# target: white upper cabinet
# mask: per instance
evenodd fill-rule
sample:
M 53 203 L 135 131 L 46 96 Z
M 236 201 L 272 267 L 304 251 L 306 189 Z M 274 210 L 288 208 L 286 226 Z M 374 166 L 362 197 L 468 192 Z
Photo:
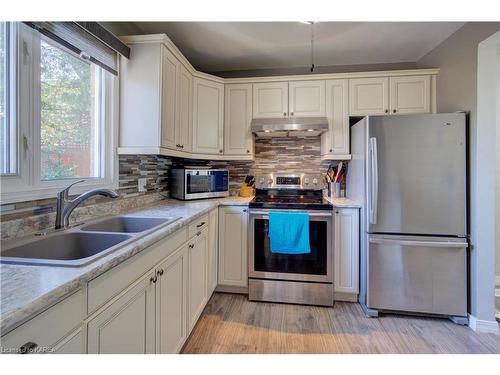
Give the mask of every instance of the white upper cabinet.
M 326 115 L 329 125 L 329 130 L 321 135 L 321 154 L 339 158 L 349 158 L 349 146 L 350 142 L 349 133 L 348 93 L 348 79 L 342 79 L 340 80 L 330 80 L 326 81 Z
M 176 134 L 178 119 L 177 103 L 178 97 L 178 81 L 180 69 L 180 62 L 176 58 L 166 47 L 162 46 L 161 49 L 162 60 L 161 69 L 161 125 L 161 146 L 168 148 L 175 148 L 177 138 Z
M 325 116 L 325 81 L 321 80 L 314 80 L 310 81 L 293 81 L 289 82 L 289 117 L 321 117 Z
M 288 117 L 288 82 L 267 82 L 265 83 L 257 83 L 253 84 L 253 118 L 279 118 Z
M 231 84 L 225 86 L 225 111 L 224 134 L 224 155 L 244 155 L 253 156 L 253 137 L 250 128 L 252 117 L 252 84 Z
M 390 110 L 391 114 L 427 113 L 431 113 L 431 89 L 430 91 L 431 78 L 428 74 L 421 76 L 406 76 L 390 77 Z
M 193 93 L 194 97 L 193 104 L 193 152 L 205 154 L 223 155 L 223 149 L 224 101 L 224 85 L 206 79 L 198 78 L 194 78 L 194 88 Z
M 352 116 L 356 116 L 377 115 L 389 113 L 389 78 L 385 77 L 378 77 L 374 78 L 358 78 L 349 80 L 349 114 Z
M 179 75 L 178 89 L 178 104 L 177 109 L 178 111 L 176 133 L 176 148 L 182 150 L 180 151 L 188 152 L 192 150 L 192 107 L 193 97 L 192 93 L 193 87 L 193 78 L 190 72 L 181 64 Z

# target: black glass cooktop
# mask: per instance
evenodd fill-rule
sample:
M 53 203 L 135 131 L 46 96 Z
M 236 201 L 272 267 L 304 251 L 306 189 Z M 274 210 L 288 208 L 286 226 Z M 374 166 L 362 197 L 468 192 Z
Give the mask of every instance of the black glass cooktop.
M 332 204 L 322 197 L 322 192 L 317 190 L 290 190 L 292 189 L 278 190 L 257 190 L 255 198 L 249 203 L 249 208 L 272 209 L 289 209 L 312 210 L 332 210 Z

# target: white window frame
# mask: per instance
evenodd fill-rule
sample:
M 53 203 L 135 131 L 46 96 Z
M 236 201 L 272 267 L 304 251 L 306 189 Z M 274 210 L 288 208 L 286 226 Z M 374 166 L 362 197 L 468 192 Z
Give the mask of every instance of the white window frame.
M 14 50 L 17 60 L 15 76 L 16 88 L 16 117 L 17 147 L 17 173 L 1 176 L 1 204 L 11 203 L 50 198 L 55 198 L 57 193 L 72 183 L 82 179 L 77 178 L 43 181 L 40 178 L 41 167 L 40 158 L 41 143 L 35 144 L 40 138 L 40 120 L 39 97 L 40 93 L 39 70 L 40 33 L 20 23 L 13 23 L 13 32 L 15 36 L 16 46 Z M 79 194 L 94 188 L 107 188 L 114 189 L 118 188 L 118 157 L 117 153 L 118 135 L 118 109 L 119 103 L 118 96 L 119 90 L 117 77 L 109 73 L 102 73 L 103 84 L 103 92 L 101 106 L 101 122 L 103 127 L 101 135 L 104 152 L 101 152 L 101 178 L 86 178 L 84 182 L 78 184 L 71 188 L 70 194 Z

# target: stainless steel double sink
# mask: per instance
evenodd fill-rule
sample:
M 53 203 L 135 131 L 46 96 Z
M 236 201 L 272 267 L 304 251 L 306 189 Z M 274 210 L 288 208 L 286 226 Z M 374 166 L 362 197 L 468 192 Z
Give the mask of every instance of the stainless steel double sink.
M 75 228 L 53 232 L 44 236 L 33 236 L 28 239 L 13 241 L 5 247 L 3 243 L 0 255 L 0 262 L 14 264 L 26 264 L 77 267 L 86 265 L 93 261 L 114 251 L 128 243 L 149 232 L 176 222 L 180 218 L 163 217 L 115 216 Z

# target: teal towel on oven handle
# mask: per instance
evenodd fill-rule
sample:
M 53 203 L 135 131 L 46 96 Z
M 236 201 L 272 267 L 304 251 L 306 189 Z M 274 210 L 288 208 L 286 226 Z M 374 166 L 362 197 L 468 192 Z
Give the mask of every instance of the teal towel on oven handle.
M 305 254 L 311 252 L 309 240 L 309 214 L 306 212 L 284 211 L 271 211 L 269 214 L 269 227 L 270 247 L 271 253 L 292 254 Z

